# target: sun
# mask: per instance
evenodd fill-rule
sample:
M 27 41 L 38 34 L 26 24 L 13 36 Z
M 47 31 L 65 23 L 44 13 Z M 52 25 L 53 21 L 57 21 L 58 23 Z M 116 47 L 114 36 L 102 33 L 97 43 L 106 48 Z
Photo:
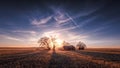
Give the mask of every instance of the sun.
M 57 33 L 53 31 L 49 31 L 49 32 L 42 33 L 44 34 L 42 35 L 50 38 L 51 42 L 50 43 L 52 47 L 54 43 L 57 48 L 58 47 L 62 47 L 63 40 L 61 38 L 61 34 Z M 51 39 L 54 38 L 55 38 L 55 41 L 53 42 Z

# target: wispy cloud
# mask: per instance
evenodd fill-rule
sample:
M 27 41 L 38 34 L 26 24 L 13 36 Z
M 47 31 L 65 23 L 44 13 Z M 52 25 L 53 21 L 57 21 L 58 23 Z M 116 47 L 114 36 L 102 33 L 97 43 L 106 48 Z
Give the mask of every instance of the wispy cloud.
M 52 17 L 53 16 L 49 16 L 47 17 L 39 20 L 35 19 L 34 19 L 31 24 L 34 25 L 38 26 L 48 23 L 48 22 Z
M 76 33 L 68 31 L 64 31 L 60 32 L 62 31 L 53 30 L 51 31 L 45 32 L 41 35 L 44 36 L 48 36 L 48 37 L 52 36 L 66 41 L 71 41 L 69 42 L 73 41 L 71 42 L 79 41 L 83 41 L 83 40 L 88 38 L 90 36 L 88 35 L 76 34 Z
M 5 35 L 0 35 L 0 38 L 5 39 L 17 41 L 22 41 L 22 40 L 17 38 Z
M 62 24 L 67 22 L 71 20 L 69 18 L 67 19 L 62 20 L 61 18 L 61 20 L 55 17 L 54 18 L 57 22 L 58 24 Z
M 39 32 L 34 31 L 30 30 L 26 31 L 28 30 L 16 30 L 12 32 L 19 33 L 20 33 L 21 37 L 17 37 L 20 38 L 22 37 L 22 40 L 25 40 L 22 42 L 26 42 L 24 41 L 31 43 L 29 42 L 33 42 L 36 43 L 39 37 L 41 37 L 39 34 L 38 36 Z
M 25 30 L 16 30 L 12 32 L 21 33 L 25 33 L 33 35 L 36 35 L 37 32 L 28 30 L 29 31 Z
M 57 30 L 55 31 L 58 32 L 69 31 L 70 30 L 75 29 L 80 26 L 72 26 L 74 27 L 64 28 Z
M 54 16 L 55 21 L 56 19 L 56 23 L 61 24 L 63 24 L 69 22 L 71 20 L 65 13 L 58 11 L 54 12 L 56 13 Z
M 69 20 L 70 22 L 70 18 L 64 19 L 56 17 L 54 17 L 54 18 L 58 24 L 63 24 L 68 22 Z

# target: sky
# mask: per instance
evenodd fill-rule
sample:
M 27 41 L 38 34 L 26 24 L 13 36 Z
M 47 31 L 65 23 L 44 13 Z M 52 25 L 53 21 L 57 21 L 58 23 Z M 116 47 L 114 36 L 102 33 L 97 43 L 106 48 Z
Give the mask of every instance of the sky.
M 84 42 L 87 46 L 89 49 L 89 47 L 94 48 L 116 48 L 120 47 L 120 2 L 117 0 L 0 0 L 0 47 L 12 47 L 10 46 L 21 47 L 32 47 L 40 45 L 37 42 L 41 37 L 49 35 L 53 35 L 62 40 L 64 40 L 72 44 L 73 45 L 75 45 L 80 41 Z

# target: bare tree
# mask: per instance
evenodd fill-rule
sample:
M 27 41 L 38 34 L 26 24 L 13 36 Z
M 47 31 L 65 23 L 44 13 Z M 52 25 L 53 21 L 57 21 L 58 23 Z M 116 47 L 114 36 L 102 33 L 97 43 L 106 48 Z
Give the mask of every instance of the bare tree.
M 78 50 L 84 50 L 86 48 L 86 44 L 85 44 L 82 42 L 80 40 L 76 46 Z
M 40 47 L 48 47 L 46 48 L 50 49 L 50 39 L 47 37 L 43 37 L 38 40 L 39 46 Z

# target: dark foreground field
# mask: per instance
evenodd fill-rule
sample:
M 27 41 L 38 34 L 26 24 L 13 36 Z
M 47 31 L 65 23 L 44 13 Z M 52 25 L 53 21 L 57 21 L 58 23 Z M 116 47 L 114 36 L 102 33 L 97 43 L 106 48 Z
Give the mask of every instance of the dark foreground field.
M 30 48 L 0 48 L 0 68 L 120 68 L 120 49 L 87 49 L 83 51 L 62 51 L 58 50 L 52 51 L 52 50 L 50 51 L 42 49 Z

